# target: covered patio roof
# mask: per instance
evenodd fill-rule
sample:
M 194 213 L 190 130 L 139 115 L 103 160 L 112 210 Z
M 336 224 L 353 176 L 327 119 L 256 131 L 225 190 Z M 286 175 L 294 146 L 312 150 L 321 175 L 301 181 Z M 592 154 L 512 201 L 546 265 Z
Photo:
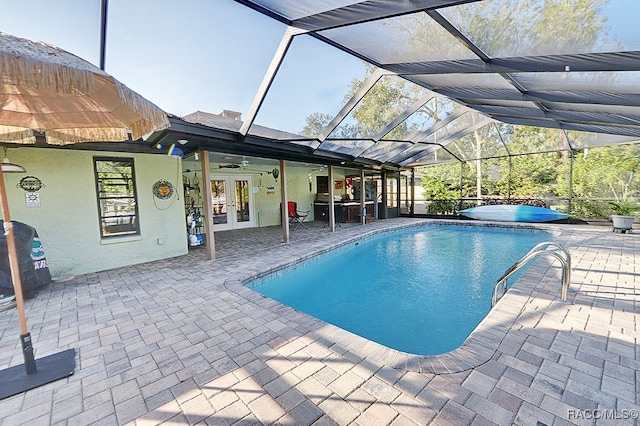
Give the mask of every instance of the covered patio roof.
M 242 137 L 260 136 L 305 147 L 316 153 L 332 153 L 358 163 L 400 168 L 530 153 L 569 150 L 623 143 L 634 143 L 640 141 L 640 34 L 635 27 L 639 17 L 638 9 L 632 2 L 618 1 L 442 0 L 370 0 L 364 1 L 342 0 L 235 0 L 288 26 L 251 108 L 238 131 Z M 315 134 L 302 137 L 266 132 L 253 124 L 292 41 L 300 37 L 312 37 L 369 63 L 371 73 L 344 105 L 337 105 L 333 119 Z M 358 127 L 345 131 L 358 109 L 383 85 L 401 88 L 406 93 L 401 101 L 385 107 L 385 122 L 377 127 Z M 524 132 L 540 133 L 539 143 L 522 146 L 514 136 Z

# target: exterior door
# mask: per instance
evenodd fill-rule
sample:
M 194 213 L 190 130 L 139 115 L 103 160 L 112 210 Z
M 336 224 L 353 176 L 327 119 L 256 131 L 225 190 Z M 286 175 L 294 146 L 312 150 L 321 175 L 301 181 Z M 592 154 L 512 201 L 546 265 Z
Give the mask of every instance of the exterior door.
M 220 175 L 211 177 L 212 203 L 212 208 L 214 227 L 214 231 L 233 229 L 247 228 L 255 226 L 252 177 L 243 175 L 231 176 L 223 176 Z

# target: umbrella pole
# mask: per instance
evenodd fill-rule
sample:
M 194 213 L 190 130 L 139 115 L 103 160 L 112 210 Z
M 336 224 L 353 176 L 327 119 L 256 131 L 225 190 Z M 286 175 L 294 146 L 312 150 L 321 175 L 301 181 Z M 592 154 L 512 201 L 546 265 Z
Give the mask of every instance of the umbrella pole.
M 21 279 L 12 222 L 11 222 L 3 172 L 0 171 L 0 205 L 2 212 L 4 230 L 7 242 L 8 255 L 9 259 L 11 276 L 15 294 L 16 305 L 19 317 L 21 332 L 21 339 L 22 347 L 25 363 L 26 374 L 33 374 L 37 372 L 30 333 L 28 332 L 24 308 L 24 304 Z

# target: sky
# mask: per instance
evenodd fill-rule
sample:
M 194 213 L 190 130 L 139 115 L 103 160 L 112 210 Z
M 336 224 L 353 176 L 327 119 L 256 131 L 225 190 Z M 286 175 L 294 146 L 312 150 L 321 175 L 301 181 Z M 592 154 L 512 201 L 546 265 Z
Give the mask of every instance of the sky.
M 225 109 L 241 112 L 244 119 L 250 107 L 286 28 L 283 24 L 230 0 L 109 0 L 106 61 L 105 71 L 170 114 L 183 116 L 196 111 L 218 113 Z M 360 61 L 307 36 L 296 36 L 254 123 L 298 134 L 304 126 L 306 117 L 315 112 L 338 114 L 350 81 L 365 76 L 365 69 Z M 98 66 L 100 31 L 100 0 L 0 0 L 0 31 L 17 36 L 43 41 L 60 47 Z

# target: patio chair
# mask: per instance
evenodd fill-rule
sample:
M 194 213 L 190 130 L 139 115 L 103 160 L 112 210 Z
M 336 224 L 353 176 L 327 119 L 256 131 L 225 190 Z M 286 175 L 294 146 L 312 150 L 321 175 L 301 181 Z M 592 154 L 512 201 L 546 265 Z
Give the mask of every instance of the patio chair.
M 290 226 L 294 224 L 294 230 L 304 224 L 304 220 L 309 216 L 310 211 L 299 211 L 297 208 L 297 203 L 294 201 L 288 201 L 288 215 Z

